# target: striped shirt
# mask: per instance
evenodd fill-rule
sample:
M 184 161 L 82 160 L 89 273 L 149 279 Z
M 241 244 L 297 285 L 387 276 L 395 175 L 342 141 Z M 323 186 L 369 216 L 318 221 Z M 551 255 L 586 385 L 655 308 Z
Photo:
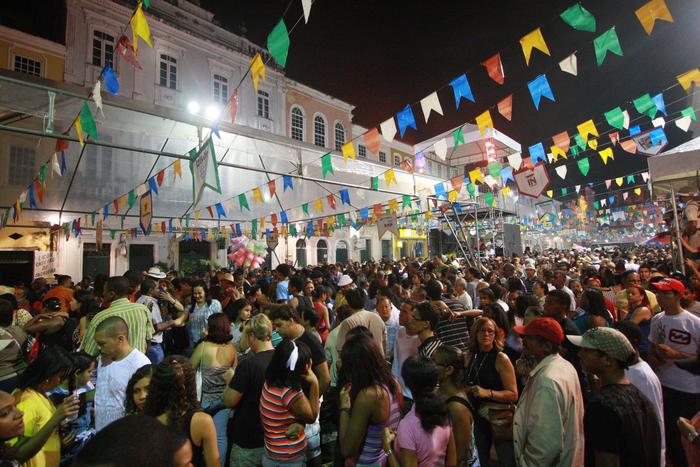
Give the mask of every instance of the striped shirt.
M 265 381 L 260 398 L 260 418 L 263 429 L 266 453 L 272 459 L 284 461 L 297 460 L 305 455 L 307 441 L 303 430 L 295 441 L 287 438 L 286 431 L 296 420 L 290 409 L 299 398 L 304 396 L 301 390 L 284 387 L 280 388 L 268 385 Z
M 100 352 L 95 340 L 95 332 L 98 325 L 106 319 L 113 316 L 117 316 L 121 318 L 126 322 L 129 333 L 129 343 L 144 354 L 154 332 L 150 310 L 142 304 L 132 303 L 126 298 L 120 298 L 112 302 L 110 307 L 100 312 L 91 320 L 81 345 L 81 349 L 93 356 L 97 356 Z
M 384 465 L 386 458 L 386 454 L 382 447 L 382 437 L 385 426 L 395 431 L 399 425 L 400 417 L 400 407 L 394 395 L 385 387 L 384 390 L 389 395 L 390 401 L 390 411 L 389 416 L 385 422 L 374 424 L 369 424 L 361 452 L 356 463 L 357 466 L 373 466 Z
M 189 316 L 187 324 L 191 339 L 192 344 L 195 345 L 201 340 L 203 334 L 207 327 L 208 318 L 215 313 L 219 313 L 223 310 L 220 303 L 217 299 L 212 299 L 211 303 L 207 304 L 200 308 L 195 303 L 192 307 Z
M 453 346 L 465 352 L 468 344 L 469 334 L 468 319 L 465 315 L 454 319 L 440 319 L 436 327 L 435 333 L 444 344 Z
M 432 355 L 443 342 L 436 336 L 430 336 L 418 346 L 418 354 L 423 357 L 430 359 Z

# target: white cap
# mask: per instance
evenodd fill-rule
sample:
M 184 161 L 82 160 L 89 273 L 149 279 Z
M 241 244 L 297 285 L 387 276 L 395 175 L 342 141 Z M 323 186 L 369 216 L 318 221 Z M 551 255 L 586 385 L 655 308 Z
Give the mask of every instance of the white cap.
M 338 282 L 338 286 L 340 287 L 352 284 L 353 282 L 352 278 L 350 276 L 346 275 L 342 275 L 339 280 Z

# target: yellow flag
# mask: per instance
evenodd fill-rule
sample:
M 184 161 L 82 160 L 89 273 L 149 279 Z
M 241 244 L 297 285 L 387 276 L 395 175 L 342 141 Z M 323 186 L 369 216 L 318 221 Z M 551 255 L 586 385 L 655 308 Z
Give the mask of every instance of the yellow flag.
M 636 195 L 640 195 L 641 193 L 641 188 L 636 188 L 635 187 L 634 192 Z
M 635 14 L 642 25 L 647 34 L 650 35 L 653 29 L 655 22 L 657 19 L 669 22 L 673 22 L 673 18 L 664 0 L 650 0 L 647 4 L 636 10 Z
M 344 162 L 347 163 L 348 158 L 353 158 L 351 159 L 356 160 L 356 156 L 354 147 L 351 141 L 341 146 L 341 150 L 344 158 Z
M 484 182 L 483 175 L 481 171 L 481 169 L 477 168 L 478 169 L 471 170 L 469 173 L 470 180 L 473 185 L 478 181 L 482 183 Z
M 399 211 L 398 210 L 398 201 L 395 199 L 390 199 L 388 202 L 388 206 L 390 211 L 395 212 Z
M 561 148 L 558 146 L 554 145 L 550 147 L 550 148 L 554 161 L 558 160 L 559 157 L 564 157 L 562 158 L 567 159 L 567 155 L 565 151 Z
M 503 187 L 501 191 L 504 197 L 507 197 L 509 195 L 510 191 L 510 187 L 506 186 L 504 187 Z
M 456 202 L 458 199 L 458 193 L 454 190 L 452 190 L 448 192 L 448 200 L 451 202 Z
M 433 217 L 432 212 L 429 208 L 425 213 L 425 219 L 431 219 Z
M 584 142 L 588 142 L 588 136 L 592 134 L 597 137 L 599 136 L 598 131 L 592 119 L 589 120 L 578 125 L 577 129 L 580 135 Z
M 614 159 L 614 155 L 612 149 L 608 147 L 599 152 L 599 154 L 605 164 L 607 164 L 609 158 L 610 158 Z
M 257 187 L 252 189 L 253 198 L 254 202 L 261 203 L 265 202 L 263 200 L 262 193 L 259 187 Z
M 126 195 L 122 195 L 120 198 L 120 204 L 122 208 L 125 208 L 127 204 L 127 197 Z
M 520 39 L 520 43 L 524 53 L 527 65 L 529 65 L 530 56 L 533 48 L 535 48 L 546 54 L 551 56 L 550 52 L 546 43 L 542 35 L 540 28 L 536 29 Z
M 264 229 L 265 227 L 265 217 L 261 217 L 259 220 L 259 225 L 260 229 Z
M 173 169 L 173 181 L 175 181 L 179 175 L 181 178 L 182 176 L 181 162 L 180 159 L 178 159 L 174 162 Z
M 485 130 L 488 126 L 489 127 L 493 128 L 493 124 L 491 116 L 489 110 L 487 110 L 476 117 L 476 122 L 479 128 L 482 137 L 484 136 Z
M 250 65 L 250 69 L 251 75 L 256 93 L 257 93 L 258 88 L 259 79 L 261 76 L 264 82 L 266 80 L 265 73 L 265 69 L 264 64 L 261 57 L 258 52 L 254 57 Z
M 547 194 L 548 197 L 552 198 L 553 194 L 553 190 L 547 190 L 546 194 Z
M 321 198 L 318 198 L 314 203 L 314 211 L 317 213 L 322 213 L 323 211 L 323 202 Z
M 201 211 L 200 210 L 196 210 L 194 214 L 195 220 L 200 220 L 201 215 Z
M 392 168 L 385 172 L 384 175 L 385 181 L 387 186 L 391 185 L 392 180 L 395 184 L 397 184 L 397 180 L 395 176 L 394 169 Z
M 597 139 L 591 139 L 588 141 L 588 145 L 591 149 L 596 150 L 598 146 L 598 142 Z
M 81 146 L 84 146 L 84 141 L 82 133 L 83 133 L 82 126 L 78 117 L 74 122 L 74 127 L 76 131 Z
M 697 68 L 677 76 L 677 80 L 686 92 L 686 93 L 690 93 L 693 83 L 700 84 L 700 70 Z
M 139 3 L 135 12 L 130 21 L 130 23 L 132 30 L 132 36 L 133 38 L 132 43 L 135 51 L 138 51 L 138 37 L 140 37 L 151 47 L 153 47 L 149 26 L 145 15 L 142 9 L 141 3 Z
M 623 178 L 621 177 L 619 177 L 615 179 L 615 181 L 618 186 L 622 186 L 623 182 Z

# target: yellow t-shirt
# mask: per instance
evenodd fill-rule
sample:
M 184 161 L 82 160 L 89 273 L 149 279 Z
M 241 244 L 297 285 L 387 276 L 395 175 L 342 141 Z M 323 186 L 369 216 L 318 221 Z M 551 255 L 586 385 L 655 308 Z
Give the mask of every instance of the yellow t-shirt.
M 53 403 L 45 396 L 31 389 L 17 390 L 13 392 L 18 408 L 24 413 L 24 437 L 32 436 L 40 430 L 49 420 L 53 415 L 56 409 Z M 26 467 L 58 467 L 60 462 L 61 442 L 57 428 L 51 435 L 46 443 L 40 451 L 32 458 L 22 465 Z M 14 439 L 10 444 L 14 444 L 18 441 Z

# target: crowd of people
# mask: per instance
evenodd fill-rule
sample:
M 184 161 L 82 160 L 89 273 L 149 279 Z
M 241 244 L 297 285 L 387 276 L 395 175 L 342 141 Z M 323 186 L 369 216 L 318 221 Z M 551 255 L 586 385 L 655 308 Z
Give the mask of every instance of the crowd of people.
M 46 280 L 3 288 L 0 300 L 0 465 L 57 466 L 384 466 L 700 466 L 700 302 L 700 270 L 689 260 L 686 275 L 673 271 L 668 250 L 635 248 L 626 251 L 548 251 L 509 258 L 493 257 L 478 264 L 440 258 L 294 267 L 286 265 L 252 271 L 222 269 L 189 278 L 153 267 L 146 271 L 129 270 L 122 276 L 73 279 L 59 274 L 50 287 Z

